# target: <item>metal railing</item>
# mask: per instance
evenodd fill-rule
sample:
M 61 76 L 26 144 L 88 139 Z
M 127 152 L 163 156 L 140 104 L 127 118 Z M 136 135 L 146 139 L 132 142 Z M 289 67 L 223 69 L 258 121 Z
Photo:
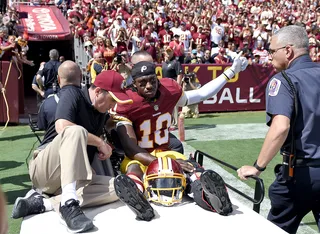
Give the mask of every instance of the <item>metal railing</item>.
M 247 199 L 253 203 L 253 210 L 258 213 L 260 212 L 260 205 L 264 198 L 265 194 L 265 190 L 263 180 L 255 176 L 251 176 L 248 178 L 255 180 L 255 187 L 254 196 L 253 198 L 226 183 L 226 186 L 235 192 Z M 194 153 L 194 158 L 202 167 L 203 163 L 203 158 L 204 156 L 217 162 L 235 171 L 237 171 L 238 168 L 227 163 L 210 155 L 198 150 Z
M 75 61 L 79 66 L 81 69 L 83 74 L 82 83 L 82 84 L 87 85 L 89 85 L 91 82 L 90 75 L 87 73 L 86 68 L 87 70 L 87 65 L 90 59 L 88 55 L 86 54 L 83 43 L 80 38 L 78 38 L 74 37 L 74 53 Z

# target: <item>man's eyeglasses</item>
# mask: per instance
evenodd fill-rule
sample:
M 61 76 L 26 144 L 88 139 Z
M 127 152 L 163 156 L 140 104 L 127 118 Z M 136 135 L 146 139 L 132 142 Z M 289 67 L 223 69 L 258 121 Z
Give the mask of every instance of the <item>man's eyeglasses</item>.
M 283 49 L 287 47 L 288 46 L 294 46 L 290 44 L 288 45 L 286 45 L 282 47 L 280 47 L 276 49 L 274 49 L 274 50 L 269 48 L 268 52 L 270 56 L 271 55 L 272 56 L 281 49 Z

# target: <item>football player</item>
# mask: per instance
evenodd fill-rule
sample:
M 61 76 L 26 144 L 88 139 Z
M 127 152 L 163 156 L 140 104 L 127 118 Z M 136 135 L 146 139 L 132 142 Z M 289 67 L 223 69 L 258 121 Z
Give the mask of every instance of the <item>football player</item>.
M 133 89 L 127 91 L 127 95 L 133 100 L 133 105 L 119 105 L 115 108 L 116 113 L 113 117 L 117 121 L 116 128 L 126 156 L 121 165 L 121 171 L 127 175 L 118 175 L 115 181 L 115 189 L 118 197 L 130 207 L 137 215 L 138 219 L 149 221 L 154 217 L 153 209 L 143 194 L 145 189 L 142 180 L 146 167 L 161 154 L 159 152 L 168 150 L 169 130 L 173 108 L 177 105 L 182 106 L 189 105 L 201 102 L 213 96 L 232 78 L 238 73 L 244 70 L 248 64 L 246 59 L 239 53 L 230 68 L 223 72 L 220 76 L 204 85 L 200 89 L 183 92 L 181 86 L 174 80 L 167 78 L 158 79 L 156 74 L 155 67 L 153 63 L 143 61 L 135 64 L 132 70 L 133 85 Z M 176 158 L 176 160 L 184 171 L 191 174 L 190 178 L 197 183 L 191 183 L 195 189 L 191 188 L 194 194 L 194 199 L 198 205 L 205 209 L 214 210 L 225 215 L 232 212 L 232 206 L 227 194 L 222 178 L 215 175 L 216 173 L 209 171 L 205 173 L 201 171 L 197 172 L 198 167 L 195 163 L 185 160 L 185 158 Z M 220 207 L 213 207 L 213 200 L 217 200 L 218 195 Z M 199 180 L 200 176 L 204 178 Z

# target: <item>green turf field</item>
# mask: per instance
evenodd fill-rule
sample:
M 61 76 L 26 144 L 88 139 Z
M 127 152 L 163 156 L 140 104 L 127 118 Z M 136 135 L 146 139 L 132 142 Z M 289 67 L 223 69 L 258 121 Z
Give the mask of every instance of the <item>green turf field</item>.
M 186 142 L 194 148 L 227 162 L 232 165 L 239 167 L 243 165 L 252 165 L 259 153 L 264 139 L 260 138 L 260 139 L 223 140 L 213 141 L 198 141 Z M 185 124 L 186 128 L 206 124 L 210 125 L 229 124 L 256 123 L 265 123 L 265 111 L 258 111 L 256 112 L 243 112 L 225 113 L 203 114 L 197 119 L 186 119 Z M 268 198 L 268 189 L 270 185 L 275 179 L 273 170 L 275 165 L 281 162 L 281 155 L 279 154 L 272 160 L 265 171 L 259 177 L 263 179 L 265 186 L 265 194 Z M 311 212 L 303 220 L 303 222 L 311 227 L 318 232 L 318 227 Z M 235 172 L 228 168 L 221 166 L 227 171 L 235 175 Z M 250 182 L 246 183 L 254 189 L 254 182 Z
M 37 139 L 35 137 L 28 126 L 18 126 L 16 127 L 7 127 L 4 131 L 0 131 L 0 147 L 1 151 L 0 162 L 0 181 L 1 185 L 7 196 L 8 204 L 8 216 L 12 215 L 11 214 L 12 207 L 17 196 L 24 196 L 27 191 L 31 188 L 31 185 L 28 173 L 27 166 L 25 162 L 28 155 L 33 146 Z M 9 234 L 18 234 L 20 231 L 21 220 L 17 220 L 9 219 Z
M 0 132 L 0 147 L 1 151 L 0 160 L 0 182 L 7 196 L 8 202 L 8 216 L 10 216 L 13 204 L 17 196 L 24 196 L 26 192 L 30 189 L 31 185 L 28 174 L 26 159 L 35 144 L 38 144 L 36 138 L 27 125 L 14 127 L 9 127 L 5 130 Z M 229 163 L 238 167 L 244 164 L 252 164 L 255 160 L 258 154 L 263 141 L 262 139 L 229 140 L 201 141 L 195 140 L 188 142 L 193 148 L 198 149 L 219 158 L 222 158 Z M 245 112 L 225 113 L 203 114 L 197 119 L 185 119 L 186 128 L 195 128 L 200 125 L 203 126 L 207 125 L 210 126 L 226 124 L 257 123 L 264 123 L 265 119 L 265 113 L 262 111 L 258 112 Z M 261 176 L 264 180 L 267 194 L 267 189 L 274 179 L 273 170 L 273 166 L 280 161 L 280 156 L 270 164 L 268 168 Z M 21 220 L 17 220 L 9 219 L 9 234 L 18 234 L 20 230 Z M 309 214 L 304 220 L 305 223 L 316 229 L 313 217 Z M 250 186 L 254 185 L 249 183 Z

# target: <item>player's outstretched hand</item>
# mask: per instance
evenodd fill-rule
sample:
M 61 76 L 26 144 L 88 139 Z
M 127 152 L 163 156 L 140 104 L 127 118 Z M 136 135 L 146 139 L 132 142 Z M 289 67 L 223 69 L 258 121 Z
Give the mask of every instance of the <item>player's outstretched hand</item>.
M 236 57 L 235 57 L 231 68 L 234 73 L 236 74 L 240 72 L 245 70 L 248 64 L 248 60 L 244 57 L 240 56 L 242 55 L 242 51 L 238 53 Z

